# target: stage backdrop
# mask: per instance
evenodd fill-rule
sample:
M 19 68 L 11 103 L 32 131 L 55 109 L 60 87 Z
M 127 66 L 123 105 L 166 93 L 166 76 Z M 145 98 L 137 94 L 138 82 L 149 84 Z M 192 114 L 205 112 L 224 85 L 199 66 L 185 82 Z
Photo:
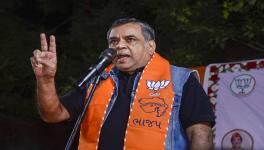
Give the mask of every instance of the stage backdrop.
M 204 88 L 209 97 L 215 112 L 216 117 L 215 134 L 214 143 L 215 141 L 215 149 L 229 149 L 234 148 L 246 150 L 264 150 L 264 59 L 256 60 L 219 64 L 211 64 L 206 69 L 204 83 Z

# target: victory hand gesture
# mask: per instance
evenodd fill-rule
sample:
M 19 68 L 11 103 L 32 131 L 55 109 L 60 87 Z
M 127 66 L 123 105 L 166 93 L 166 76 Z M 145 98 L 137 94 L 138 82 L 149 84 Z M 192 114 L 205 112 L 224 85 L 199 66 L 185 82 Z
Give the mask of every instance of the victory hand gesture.
M 41 50 L 38 49 L 34 50 L 33 55 L 30 59 L 31 61 L 32 67 L 34 71 L 35 75 L 37 79 L 43 79 L 47 81 L 51 79 L 53 80 L 55 76 L 57 68 L 57 62 L 56 49 L 56 45 L 55 36 L 51 35 L 50 37 L 49 44 L 49 46 L 47 42 L 46 35 L 43 33 L 41 33 L 40 36 Z

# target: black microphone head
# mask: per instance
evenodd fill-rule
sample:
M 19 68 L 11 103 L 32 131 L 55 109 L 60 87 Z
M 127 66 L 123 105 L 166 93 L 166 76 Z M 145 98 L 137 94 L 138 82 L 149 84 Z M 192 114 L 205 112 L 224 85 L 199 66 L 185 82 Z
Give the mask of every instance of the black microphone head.
M 117 52 L 115 49 L 111 48 L 108 48 L 102 52 L 99 57 L 99 59 L 104 59 L 104 58 L 108 60 L 109 61 L 110 61 L 114 60 L 115 56 L 116 58 Z
M 89 81 L 95 77 L 95 76 L 100 75 L 100 74 L 106 67 L 110 65 L 117 55 L 117 54 L 116 50 L 112 48 L 109 48 L 105 50 L 100 54 L 99 59 L 99 61 L 95 67 L 91 67 L 89 70 L 89 72 L 78 84 L 79 88 L 80 87 L 85 83 L 88 81 Z

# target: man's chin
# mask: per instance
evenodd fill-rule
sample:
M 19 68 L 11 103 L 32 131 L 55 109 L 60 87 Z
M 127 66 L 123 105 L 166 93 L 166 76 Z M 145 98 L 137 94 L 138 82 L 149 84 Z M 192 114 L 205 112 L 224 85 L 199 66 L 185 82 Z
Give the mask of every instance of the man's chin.
M 129 71 L 129 68 L 122 67 L 116 66 L 120 71 L 124 71 L 125 72 Z
M 121 71 L 127 72 L 132 71 L 134 70 L 130 69 L 132 68 L 126 65 L 124 65 L 116 64 L 116 67 Z

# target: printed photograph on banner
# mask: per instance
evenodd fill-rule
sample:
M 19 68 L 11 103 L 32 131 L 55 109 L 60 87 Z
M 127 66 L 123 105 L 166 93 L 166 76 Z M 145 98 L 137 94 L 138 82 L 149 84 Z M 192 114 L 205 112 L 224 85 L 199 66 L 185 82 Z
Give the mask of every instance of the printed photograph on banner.
M 245 131 L 247 130 L 238 129 L 234 129 L 226 133 L 223 138 L 221 143 L 221 149 L 224 150 L 253 150 L 253 144 L 254 142 L 252 137 L 249 132 Z

